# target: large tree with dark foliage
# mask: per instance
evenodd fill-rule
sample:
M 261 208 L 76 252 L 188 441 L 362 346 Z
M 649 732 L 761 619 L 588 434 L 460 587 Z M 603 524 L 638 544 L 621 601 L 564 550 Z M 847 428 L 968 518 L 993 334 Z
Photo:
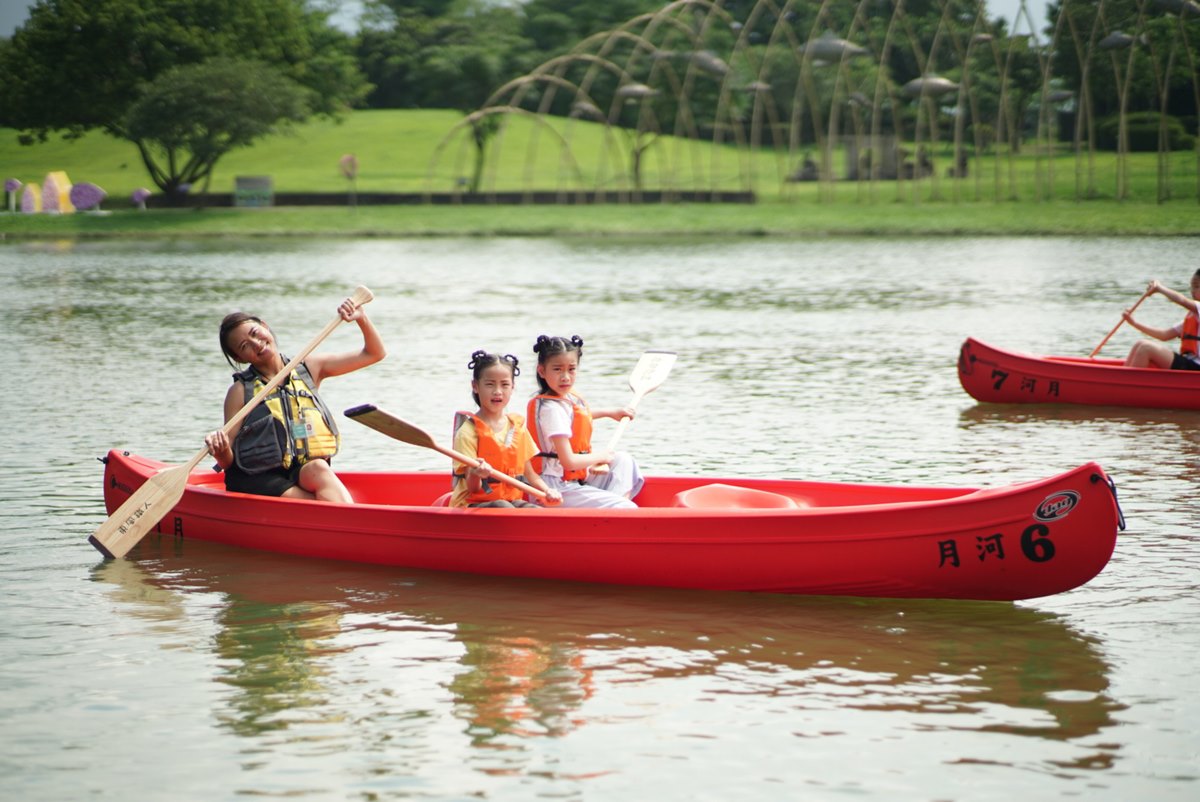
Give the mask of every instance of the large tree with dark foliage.
M 0 125 L 20 130 L 23 142 L 43 141 L 54 131 L 73 138 L 95 128 L 137 144 L 156 183 L 165 190 L 185 180 L 177 171 L 156 162 L 155 147 L 129 126 L 130 109 L 156 81 L 174 69 L 222 57 L 252 60 L 305 94 L 304 113 L 334 114 L 360 100 L 369 87 L 353 61 L 349 38 L 329 25 L 326 12 L 312 9 L 305 0 L 38 0 L 27 21 L 0 51 Z M 197 103 L 213 104 L 213 97 L 197 98 Z M 287 117 L 295 118 L 296 107 L 290 104 Z M 225 91 L 238 92 L 234 84 Z

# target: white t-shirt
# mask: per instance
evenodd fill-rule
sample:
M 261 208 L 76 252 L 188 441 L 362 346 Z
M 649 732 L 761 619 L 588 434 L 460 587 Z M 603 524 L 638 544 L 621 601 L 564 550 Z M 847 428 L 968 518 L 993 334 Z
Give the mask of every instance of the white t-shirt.
M 569 439 L 572 435 L 573 411 L 572 403 L 565 398 L 560 400 L 556 399 L 545 400 L 538 406 L 538 435 L 546 440 L 541 443 L 543 451 L 555 451 L 553 438 L 557 436 L 565 436 Z M 563 474 L 561 462 L 555 458 L 545 457 L 542 462 L 542 475 L 562 478 Z

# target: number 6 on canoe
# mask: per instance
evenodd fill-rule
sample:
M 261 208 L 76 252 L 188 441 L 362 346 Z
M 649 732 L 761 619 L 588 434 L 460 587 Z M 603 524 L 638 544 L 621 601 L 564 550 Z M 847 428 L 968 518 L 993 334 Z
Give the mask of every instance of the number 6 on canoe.
M 431 449 L 467 466 L 476 467 L 481 463 L 478 459 L 440 445 L 425 431 L 370 404 L 365 404 L 344 410 L 343 414 L 354 420 L 393 438 L 410 444 Z M 489 466 L 492 478 L 517 488 L 528 494 L 544 501 L 547 497 L 544 492 Z
M 668 376 L 676 360 L 677 356 L 675 352 L 660 350 L 646 350 L 630 375 L 629 385 L 634 395 L 628 406 L 635 409 L 643 397 L 659 387 Z M 620 421 L 607 447 L 609 451 L 614 451 L 622 435 L 632 419 L 624 416 Z
M 89 537 L 89 542 L 107 558 L 121 558 L 135 545 L 172 509 L 182 496 L 190 473 L 210 452 L 205 447 L 186 464 L 166 468 L 150 478 L 139 488 Z M 246 416 L 252 411 L 292 373 L 295 369 L 342 321 L 340 313 L 273 378 L 224 425 L 223 431 L 231 438 Z M 357 308 L 374 298 L 370 290 L 359 285 L 349 298 Z

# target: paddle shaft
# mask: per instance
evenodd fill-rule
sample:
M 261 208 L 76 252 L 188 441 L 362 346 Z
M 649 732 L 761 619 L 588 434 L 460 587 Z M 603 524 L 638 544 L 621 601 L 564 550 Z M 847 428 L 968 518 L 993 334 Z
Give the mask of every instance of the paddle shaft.
M 611 452 L 615 450 L 620 440 L 626 429 L 633 419 L 627 416 L 623 416 L 618 423 L 614 432 L 608 443 L 607 450 Z M 640 391 L 635 394 L 627 407 L 636 410 L 637 406 L 648 391 Z
M 462 464 L 472 467 L 479 467 L 481 460 L 442 446 L 435 441 L 427 432 L 371 404 L 366 404 L 343 411 L 346 416 L 395 439 L 417 446 L 432 449 Z M 545 501 L 547 497 L 547 493 L 502 472 L 489 465 L 489 475 L 499 481 L 519 489 L 529 495 Z
M 210 451 L 205 446 L 186 464 L 167 468 L 152 477 L 130 496 L 89 538 L 89 542 L 107 557 L 121 558 L 148 533 L 175 505 L 182 496 L 189 475 Z M 272 392 L 291 375 L 295 368 L 343 321 L 339 314 L 223 426 L 226 437 L 232 438 L 244 419 Z M 358 308 L 374 298 L 367 287 L 359 286 L 350 298 Z
M 501 472 L 489 465 L 489 473 L 492 478 L 519 489 L 528 494 L 545 501 L 547 497 L 546 493 L 528 484 Z M 478 467 L 481 461 L 477 458 L 473 458 L 455 450 L 443 447 L 435 442 L 431 447 L 440 453 L 470 467 Z
M 1119 329 L 1125 321 L 1123 316 L 1107 335 L 1093 350 L 1089 355 L 1089 358 L 1094 358 L 1109 340 Z M 1139 299 L 1130 310 L 1131 313 L 1136 310 L 1141 303 L 1152 294 L 1151 290 L 1147 290 Z

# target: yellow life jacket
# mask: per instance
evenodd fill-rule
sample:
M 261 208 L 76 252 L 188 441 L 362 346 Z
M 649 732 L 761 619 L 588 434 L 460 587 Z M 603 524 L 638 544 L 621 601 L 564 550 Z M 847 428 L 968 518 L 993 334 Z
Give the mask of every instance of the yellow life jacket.
M 586 401 L 580 396 L 570 392 L 566 397 L 555 395 L 537 395 L 530 400 L 527 407 L 527 418 L 535 424 L 530 430 L 539 451 L 532 461 L 535 469 L 540 473 L 543 468 L 543 457 L 558 458 L 557 453 L 551 450 L 553 444 L 542 434 L 538 414 L 543 404 L 553 402 L 559 403 L 566 401 L 572 405 L 572 430 L 569 442 L 575 454 L 589 454 L 591 449 L 592 417 Z M 563 465 L 563 481 L 575 481 L 585 479 L 587 475 L 587 469 L 569 470 Z
M 340 447 L 340 436 L 333 416 L 317 394 L 314 381 L 305 364 L 301 363 L 291 375 L 268 395 L 246 418 L 234 441 L 233 448 L 236 463 L 245 473 L 254 474 L 281 467 L 287 469 L 295 462 L 303 464 L 313 459 L 333 457 Z M 234 380 L 242 382 L 247 404 L 270 380 L 252 367 L 233 375 Z
M 476 427 L 477 441 L 477 451 L 476 456 L 484 460 L 493 468 L 506 475 L 524 480 L 523 473 L 524 465 L 520 463 L 517 445 L 523 437 L 525 430 L 525 421 L 519 414 L 511 413 L 506 414 L 510 424 L 503 445 L 497 442 L 490 425 L 477 416 L 467 412 L 456 412 L 454 423 L 455 432 L 468 421 L 472 421 Z M 508 484 L 486 477 L 481 483 L 481 490 L 476 493 L 467 492 L 467 505 L 499 500 L 515 501 L 522 498 L 522 491 Z M 466 466 L 457 466 L 454 473 L 454 482 L 465 481 Z

